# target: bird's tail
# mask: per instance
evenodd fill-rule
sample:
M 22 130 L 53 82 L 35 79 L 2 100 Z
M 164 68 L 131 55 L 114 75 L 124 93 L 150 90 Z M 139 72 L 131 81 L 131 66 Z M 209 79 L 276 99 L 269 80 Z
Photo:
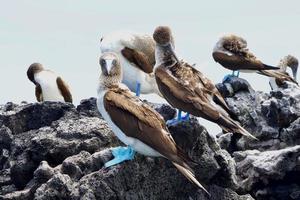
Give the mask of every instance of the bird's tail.
M 203 190 L 210 196 L 210 193 L 199 183 L 194 174 L 192 171 L 174 162 L 172 162 L 177 169 L 191 182 L 198 186 L 199 188 Z
M 222 115 L 217 122 L 222 129 L 226 132 L 238 133 L 243 135 L 252 139 L 258 140 L 258 139 L 241 126 L 239 123 L 231 119 L 229 118 L 231 117 L 224 116 Z
M 264 70 L 278 70 L 281 68 L 279 67 L 272 66 L 264 64 L 263 64 L 264 66 Z
M 277 71 L 269 71 L 261 70 L 256 72 L 259 74 L 264 75 L 266 76 L 275 78 L 279 80 L 292 82 L 298 85 L 299 85 L 298 82 L 291 77 L 287 74 L 283 72 Z

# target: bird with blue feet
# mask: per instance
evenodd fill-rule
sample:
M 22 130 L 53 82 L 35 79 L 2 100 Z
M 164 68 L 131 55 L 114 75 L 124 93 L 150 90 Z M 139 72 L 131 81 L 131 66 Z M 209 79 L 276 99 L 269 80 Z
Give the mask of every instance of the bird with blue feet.
M 99 111 L 114 133 L 124 144 L 128 145 L 129 147 L 112 149 L 112 153 L 116 157 L 112 160 L 105 164 L 105 166 L 111 166 L 119 163 L 123 161 L 133 159 L 133 151 L 129 151 L 128 149 L 132 149 L 141 154 L 154 157 L 163 157 L 171 161 L 178 170 L 190 181 L 203 190 L 208 194 L 207 190 L 200 184 L 192 170 L 188 164 L 194 162 L 175 142 L 168 130 L 164 120 L 162 116 L 152 108 L 141 100 L 130 91 L 127 86 L 121 83 L 122 77 L 121 78 L 122 70 L 118 55 L 112 52 L 106 52 L 100 57 L 101 73 L 99 80 L 98 91 L 97 106 Z
M 239 36 L 233 34 L 229 34 L 221 37 L 216 44 L 214 48 L 212 53 L 213 59 L 224 67 L 228 69 L 233 71 L 233 74 L 227 75 L 223 78 L 223 82 L 224 82 L 233 77 L 239 77 L 239 72 L 243 72 L 250 73 L 256 72 L 264 70 L 277 70 L 280 68 L 264 64 L 263 62 L 256 58 L 254 54 L 250 52 L 247 46 L 247 41 L 243 38 Z M 237 71 L 237 74 L 234 72 Z
M 224 99 L 221 95 L 218 90 L 212 82 L 193 66 L 177 58 L 174 47 L 174 40 L 170 28 L 166 26 L 160 26 L 155 29 L 153 36 L 156 43 L 156 56 L 155 75 L 158 87 L 161 93 L 172 106 L 180 110 L 191 114 L 195 116 L 204 118 L 217 124 L 226 132 L 238 133 L 253 139 L 257 139 L 245 129 L 236 121 L 232 118 L 236 118 L 235 114 L 230 110 Z

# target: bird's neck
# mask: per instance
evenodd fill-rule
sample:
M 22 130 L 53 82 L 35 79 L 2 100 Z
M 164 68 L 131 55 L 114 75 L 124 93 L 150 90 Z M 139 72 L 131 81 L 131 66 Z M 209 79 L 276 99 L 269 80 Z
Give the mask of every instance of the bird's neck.
M 116 87 L 121 83 L 121 78 L 116 76 L 107 76 L 101 75 L 99 81 L 99 85 L 98 90 L 105 90 Z
M 175 65 L 173 64 L 177 62 L 176 61 L 172 53 L 169 48 L 164 46 L 158 45 L 156 45 L 155 52 L 155 61 L 156 59 L 155 67 L 162 65 Z

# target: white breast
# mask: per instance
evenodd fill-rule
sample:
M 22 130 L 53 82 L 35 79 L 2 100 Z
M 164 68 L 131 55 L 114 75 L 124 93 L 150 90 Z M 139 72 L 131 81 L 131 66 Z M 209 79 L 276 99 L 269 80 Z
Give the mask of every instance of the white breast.
M 103 101 L 103 98 L 106 92 L 107 91 L 99 90 L 98 89 L 98 94 L 97 105 L 98 109 L 102 116 L 111 128 L 114 133 L 121 141 L 127 145 L 131 146 L 134 150 L 141 154 L 148 156 L 152 156 L 154 157 L 161 156 L 158 152 L 153 149 L 139 140 L 131 137 L 126 136 L 119 128 L 119 127 L 114 124 L 109 115 L 105 109 Z
M 46 101 L 59 101 L 64 102 L 64 99 L 59 90 L 56 82 L 57 76 L 56 74 L 50 71 L 42 71 L 40 72 L 35 74 L 35 79 L 37 83 L 39 83 L 42 89 L 43 100 Z

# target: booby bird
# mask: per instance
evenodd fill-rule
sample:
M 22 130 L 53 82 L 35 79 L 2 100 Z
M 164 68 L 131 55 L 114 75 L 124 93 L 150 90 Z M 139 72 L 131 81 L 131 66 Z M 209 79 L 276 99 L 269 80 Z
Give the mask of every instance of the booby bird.
M 131 32 L 129 31 L 118 31 L 109 34 L 101 38 L 100 44 L 100 48 L 102 53 L 109 52 L 115 52 L 119 56 L 122 68 L 123 68 L 123 75 L 122 82 L 128 86 L 130 90 L 136 92 L 137 97 L 141 93 L 145 94 L 154 93 L 161 95 L 158 90 L 153 72 L 153 68 L 155 63 L 155 43 L 150 35 Z
M 27 71 L 27 76 L 29 80 L 35 84 L 35 95 L 38 102 L 49 101 L 53 101 L 68 102 L 72 103 L 72 96 L 68 85 L 63 80 L 60 76 L 57 75 L 53 72 L 49 70 L 44 69 L 43 65 L 39 63 L 34 63 L 29 66 L 29 67 Z
M 238 70 L 237 77 L 240 71 L 243 72 L 253 72 L 263 70 L 275 70 L 280 68 L 267 65 L 256 58 L 253 53 L 251 53 L 247 47 L 247 41 L 241 37 L 231 34 L 225 35 L 219 39 L 214 48 L 212 53 L 213 59 L 224 67 L 228 69 L 233 70 L 232 76 L 234 76 L 234 72 Z M 225 79 L 230 77 L 231 76 L 226 76 Z
M 156 42 L 156 56 L 155 75 L 159 90 L 168 102 L 174 107 L 189 113 L 195 116 L 203 118 L 218 124 L 225 132 L 239 133 L 251 138 L 255 138 L 236 121 L 229 116 L 234 116 L 223 98 L 213 83 L 200 72 L 186 62 L 178 61 L 172 45 L 170 42 L 172 35 L 170 28 L 165 26 L 158 26 L 154 32 L 153 37 Z
M 97 106 L 99 111 L 118 138 L 124 143 L 139 153 L 148 156 L 168 158 L 182 174 L 193 183 L 208 193 L 202 185 L 197 180 L 192 170 L 187 163 L 192 161 L 175 142 L 168 130 L 162 116 L 149 106 L 142 101 L 131 92 L 128 87 L 121 83 L 121 70 L 120 61 L 116 53 L 110 52 L 106 52 L 100 58 L 100 63 L 102 71 L 98 88 L 98 93 Z M 127 154 L 121 151 L 122 154 L 129 155 L 129 160 L 133 158 L 130 152 Z M 113 154 L 119 156 L 119 148 L 115 154 L 113 149 Z M 116 164 L 126 159 L 122 158 L 116 163 L 111 164 Z
M 279 68 L 280 66 L 280 70 L 267 70 L 269 71 L 263 70 L 257 73 L 262 74 L 270 77 L 269 85 L 270 84 L 272 90 L 276 90 L 283 85 L 285 81 L 297 84 L 298 86 L 297 80 L 298 60 L 297 58 L 291 55 L 288 55 L 283 58 L 280 61 L 278 65 Z M 289 67 L 290 67 L 292 71 L 293 77 L 291 77 L 286 71 L 288 66 Z

